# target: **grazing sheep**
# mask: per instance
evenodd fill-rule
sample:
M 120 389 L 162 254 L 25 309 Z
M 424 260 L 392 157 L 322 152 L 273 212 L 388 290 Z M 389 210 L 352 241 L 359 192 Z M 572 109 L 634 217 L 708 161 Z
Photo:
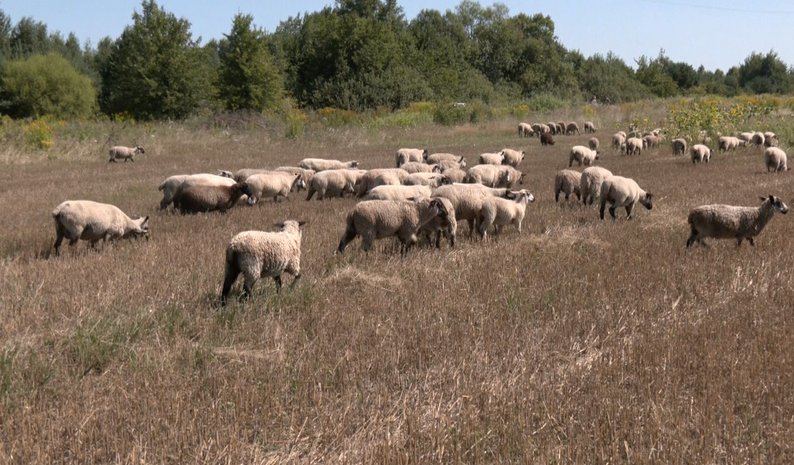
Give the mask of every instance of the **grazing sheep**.
M 765 165 L 768 171 L 778 172 L 787 171 L 787 155 L 783 150 L 777 147 L 768 147 L 764 153 Z
M 466 161 L 461 157 L 459 161 L 451 160 L 442 160 L 434 164 L 433 166 L 437 166 L 442 172 L 449 169 L 462 169 L 466 167 Z
M 638 201 L 649 210 L 653 209 L 652 200 L 652 194 L 641 189 L 637 183 L 632 179 L 614 175 L 604 180 L 601 186 L 600 195 L 600 219 L 603 220 L 605 208 L 607 201 L 611 204 L 609 212 L 613 219 L 616 219 L 615 209 L 619 207 L 625 207 L 627 215 L 627 219 L 631 219 L 633 214 L 635 204 Z
M 302 233 L 301 228 L 307 222 L 289 220 L 277 225 L 279 232 L 251 231 L 240 232 L 231 239 L 226 249 L 224 281 L 220 297 L 221 305 L 225 305 L 232 286 L 241 272 L 244 278 L 243 292 L 239 298 L 246 299 L 251 295 L 254 284 L 262 277 L 272 277 L 279 291 L 282 286 L 281 275 L 286 272 L 294 276 L 291 287 L 295 286 L 301 277 L 300 270 L 301 242 Z
M 539 137 L 543 134 L 550 134 L 551 132 L 551 128 L 547 125 L 543 123 L 539 123 L 534 125 L 533 124 L 533 129 L 538 136 Z
M 263 169 L 244 168 L 233 172 L 225 170 L 218 170 L 218 175 L 223 177 L 232 179 L 236 182 L 243 182 L 249 177 L 255 174 L 266 173 L 272 172 L 271 170 Z
M 600 194 L 601 186 L 604 180 L 613 175 L 612 172 L 603 167 L 591 166 L 583 170 L 581 174 L 579 191 L 581 196 L 582 203 L 586 205 L 592 205 L 594 201 Z
M 139 153 L 144 155 L 145 151 L 142 146 L 129 147 L 121 146 L 114 146 L 109 149 L 109 158 L 108 162 L 116 162 L 121 159 L 124 159 L 125 163 L 128 160 L 134 162 L 134 156 Z
M 501 164 L 509 165 L 515 168 L 522 162 L 525 156 L 525 152 L 507 148 L 504 148 L 500 153 L 502 156 L 502 160 Z
M 452 161 L 465 166 L 465 162 L 464 157 L 457 155 L 449 153 L 434 153 L 427 156 L 425 160 L 428 164 L 437 164 L 443 161 Z
M 578 124 L 575 122 L 569 122 L 566 127 L 565 133 L 568 135 L 581 134 Z
M 59 255 L 59 249 L 64 238 L 69 239 L 69 245 L 73 246 L 81 239 L 90 241 L 90 245 L 93 249 L 100 238 L 103 242 L 117 239 L 144 236 L 148 239 L 149 231 L 148 216 L 132 219 L 114 205 L 85 200 L 69 200 L 61 203 L 51 212 L 55 223 L 56 237 L 54 245 L 55 255 Z
M 554 122 L 547 122 L 545 127 L 549 128 L 549 133 L 553 135 L 555 134 L 559 134 L 558 127 L 556 123 Z
M 407 200 L 412 198 L 431 197 L 432 190 L 429 186 L 419 185 L 382 185 L 375 187 L 369 191 L 363 200 Z
M 353 169 L 358 167 L 358 161 L 348 161 L 344 162 L 336 160 L 313 158 L 305 158 L 299 163 L 299 167 L 317 172 L 334 169 Z
M 588 146 L 591 150 L 598 151 L 599 147 L 600 147 L 600 143 L 599 139 L 595 137 L 591 137 L 588 141 Z
M 449 179 L 451 183 L 462 183 L 465 178 L 467 173 L 463 169 L 457 168 L 453 168 L 451 169 L 446 169 L 442 171 L 442 174 Z
M 586 121 L 584 124 L 584 132 L 587 133 L 595 133 L 596 129 L 593 122 L 591 121 Z
M 482 239 L 487 239 L 487 229 L 493 224 L 495 235 L 499 235 L 504 225 L 512 224 L 516 226 L 520 235 L 522 228 L 522 223 L 525 216 L 527 205 L 534 201 L 534 195 L 523 189 L 515 199 L 507 199 L 496 197 L 488 197 L 483 200 L 481 212 L 478 221 L 478 231 Z
M 401 148 L 397 150 L 395 158 L 396 160 L 396 167 L 400 167 L 404 164 L 410 162 L 422 162 L 428 155 L 428 149 L 408 148 Z
M 253 205 L 263 198 L 273 197 L 274 202 L 278 201 L 278 197 L 284 197 L 286 200 L 290 191 L 305 187 L 301 174 L 293 174 L 288 172 L 272 171 L 270 172 L 257 174 L 250 176 L 244 181 L 250 193 L 248 196 L 248 204 Z
M 368 251 L 376 239 L 395 236 L 401 241 L 401 254 L 405 256 L 410 246 L 417 242 L 417 234 L 422 226 L 439 216 L 443 218 L 447 216 L 447 209 L 439 199 L 419 199 L 414 201 L 374 200 L 358 202 L 347 216 L 346 227 L 337 249 L 338 253 L 343 254 L 347 245 L 358 235 L 362 236 L 362 250 Z
M 441 168 L 435 164 L 428 164 L 423 162 L 419 162 L 411 161 L 413 162 L 408 162 L 401 165 L 400 168 L 404 170 L 410 174 L 421 172 L 429 173 L 432 172 L 440 172 Z
M 490 188 L 477 184 L 461 184 L 453 183 L 453 184 L 442 186 L 433 190 L 432 197 L 442 197 L 447 199 L 454 205 L 455 217 L 458 221 L 467 220 L 469 227 L 469 237 L 472 238 L 475 230 L 475 223 L 478 219 L 482 208 L 482 203 L 483 199 L 489 196 L 508 197 L 512 195 L 510 190 L 506 188 Z
M 635 137 L 631 137 L 626 140 L 626 155 L 641 155 L 642 150 L 644 147 L 644 142 L 642 139 Z
M 518 124 L 518 136 L 521 137 L 530 137 L 534 135 L 534 131 L 532 125 L 523 122 Z
M 163 192 L 163 198 L 160 203 L 160 209 L 164 210 L 172 203 L 175 196 L 183 186 L 212 185 L 231 185 L 236 184 L 234 180 L 228 177 L 205 173 L 200 174 L 186 175 L 175 175 L 165 179 L 157 188 Z
M 659 146 L 664 141 L 664 137 L 660 135 L 652 134 L 648 134 L 650 135 L 646 135 L 642 138 L 644 147 L 651 148 L 655 148 Z
M 192 213 L 216 211 L 224 212 L 228 209 L 232 208 L 243 195 L 251 196 L 251 192 L 245 182 L 240 182 L 230 186 L 218 185 L 192 185 L 186 186 L 185 182 L 175 196 L 173 202 L 176 209 L 183 213 Z
M 574 170 L 564 169 L 557 172 L 554 184 L 555 202 L 558 202 L 560 192 L 565 193 L 565 199 L 567 202 L 572 192 L 577 196 L 577 201 L 581 199 L 581 191 L 580 189 L 582 173 Z
M 575 160 L 580 167 L 583 164 L 587 166 L 594 164 L 595 160 L 599 160 L 599 153 L 595 150 L 591 150 L 590 148 L 583 146 L 580 145 L 572 147 L 570 152 L 569 159 L 569 166 L 570 168 Z
M 420 173 L 412 173 L 406 178 L 403 184 L 407 186 L 428 186 L 433 188 L 453 182 L 448 177 L 441 173 Z
M 764 132 L 764 146 L 767 147 L 775 147 L 779 146 L 779 139 L 777 135 L 773 132 Z
M 545 132 L 540 135 L 540 141 L 543 146 L 550 145 L 554 145 L 555 141 L 553 137 L 550 132 Z
M 759 147 L 765 145 L 765 138 L 764 133 L 760 132 L 755 132 L 752 138 L 749 142 L 751 144 Z
M 622 152 L 626 146 L 626 136 L 624 132 L 619 132 L 612 135 L 611 144 L 614 149 Z
M 692 163 L 694 164 L 702 162 L 709 163 L 711 153 L 710 148 L 702 144 L 696 144 L 691 147 L 690 152 Z
M 729 136 L 720 136 L 718 140 L 718 148 L 720 152 L 732 151 L 741 146 L 746 146 L 747 142 L 737 137 Z
M 447 198 L 441 197 L 433 197 L 442 203 L 447 213 L 445 217 L 437 216 L 420 227 L 420 233 L 423 237 L 427 238 L 428 242 L 432 242 L 437 249 L 440 249 L 442 236 L 447 237 L 450 247 L 454 247 L 456 240 L 457 226 L 457 222 L 455 214 L 455 207 Z M 431 199 L 424 198 L 417 201 L 420 202 L 429 202 Z
M 300 174 L 303 182 L 297 189 L 298 191 L 306 189 L 315 173 L 313 170 L 304 169 L 299 167 L 285 166 L 281 166 L 274 169 L 273 171 L 282 172 L 287 172 L 293 174 Z
M 504 187 L 511 188 L 518 184 L 523 184 L 524 174 L 511 166 L 507 165 L 475 165 L 467 170 L 467 176 L 463 181 L 467 183 L 478 183 L 490 187 L 497 188 Z
M 504 159 L 504 155 L 501 153 L 482 153 L 479 157 L 479 164 L 483 165 L 487 164 L 492 165 L 501 165 Z
M 706 246 L 704 239 L 709 238 L 724 239 L 736 238 L 738 248 L 745 238 L 754 247 L 754 237 L 760 233 L 771 219 L 776 211 L 786 214 L 788 210 L 788 206 L 775 196 L 770 195 L 766 197 L 760 197 L 762 204 L 758 207 L 750 207 L 726 205 L 704 205 L 692 209 L 687 217 L 691 232 L 686 244 L 687 249 L 696 242 Z
M 382 168 L 369 170 L 359 178 L 356 188 L 357 192 L 357 197 L 361 198 L 373 188 L 379 185 L 397 185 L 403 183 L 410 173 L 400 168 Z
M 564 134 L 566 129 L 566 123 L 563 121 L 558 121 L 556 124 L 558 134 Z
M 750 143 L 755 133 L 756 132 L 743 132 L 738 135 L 738 139 L 745 141 L 746 143 Z
M 682 138 L 676 138 L 671 141 L 672 147 L 673 155 L 682 155 L 686 154 L 687 150 L 687 141 Z
M 345 193 L 355 194 L 355 185 L 358 180 L 367 170 L 353 170 L 343 169 L 341 170 L 329 170 L 323 171 L 314 175 L 309 185 L 306 200 L 309 202 L 316 192 L 318 195 L 317 199 L 321 200 L 334 197 L 343 197 Z

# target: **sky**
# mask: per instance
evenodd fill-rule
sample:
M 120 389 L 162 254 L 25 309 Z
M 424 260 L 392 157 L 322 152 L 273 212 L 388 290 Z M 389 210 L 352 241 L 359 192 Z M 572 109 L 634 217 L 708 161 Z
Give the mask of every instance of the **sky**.
M 561 44 L 570 50 L 579 50 L 586 58 L 597 53 L 605 55 L 610 51 L 635 68 L 635 60 L 642 56 L 653 58 L 662 50 L 671 60 L 689 63 L 696 68 L 702 65 L 708 70 L 720 69 L 724 71 L 743 62 L 753 52 L 764 53 L 774 51 L 789 67 L 794 65 L 794 3 L 766 0 L 757 0 L 751 3 L 744 0 L 591 0 L 587 1 L 555 0 L 541 2 L 525 0 L 501 0 L 512 16 L 522 13 L 529 15 L 539 13 L 550 16 L 555 25 L 555 33 Z M 0 0 L 0 8 L 10 17 L 13 24 L 26 15 L 46 24 L 49 32 L 60 31 L 64 36 L 73 31 L 81 41 L 95 44 L 103 37 L 117 38 L 131 22 L 132 12 L 141 10 L 141 1 L 135 0 Z M 229 32 L 234 15 L 238 13 L 252 14 L 255 25 L 273 33 L 281 21 L 299 14 L 314 12 L 335 4 L 334 0 L 158 0 L 158 4 L 166 10 L 189 21 L 194 39 L 201 37 L 203 43 Z M 428 9 L 444 12 L 455 9 L 461 0 L 397 0 L 408 20 L 413 19 L 421 10 Z M 489 0 L 479 0 L 480 6 L 487 7 L 496 3 Z

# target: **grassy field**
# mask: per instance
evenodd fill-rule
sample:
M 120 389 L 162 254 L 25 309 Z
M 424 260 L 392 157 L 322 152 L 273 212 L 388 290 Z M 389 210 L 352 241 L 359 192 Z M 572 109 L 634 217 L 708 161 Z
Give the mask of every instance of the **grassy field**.
M 757 205 L 759 195 L 776 194 L 793 207 L 791 174 L 766 174 L 759 148 L 714 155 L 710 164 L 693 166 L 687 158 L 673 157 L 668 146 L 629 158 L 606 149 L 599 165 L 635 179 L 656 197 L 653 211 L 638 206 L 635 220 L 599 221 L 596 206 L 555 205 L 552 192 L 554 172 L 567 166 L 569 147 L 587 142 L 587 135 L 560 137 L 554 148 L 515 136 L 515 120 L 473 126 L 383 130 L 341 129 L 311 132 L 295 141 L 272 137 L 265 131 L 198 130 L 162 125 L 152 134 L 135 129 L 147 152 L 134 163 L 107 164 L 103 141 L 69 147 L 71 159 L 6 163 L 0 170 L 0 204 L 4 205 L 0 252 L 0 463 L 418 463 L 792 463 L 794 456 L 794 318 L 791 314 L 794 291 L 791 215 L 775 217 L 752 246 L 711 240 L 711 247 L 685 250 L 688 209 L 706 203 Z M 294 193 L 287 202 L 236 208 L 227 213 L 187 216 L 157 211 L 160 180 L 173 174 L 292 164 L 307 156 L 358 159 L 364 168 L 392 166 L 394 149 L 404 146 L 461 154 L 473 165 L 479 153 L 511 147 L 528 151 L 521 168 L 537 200 L 529 208 L 521 236 L 513 229 L 486 243 L 461 238 L 454 249 L 415 249 L 403 260 L 387 240 L 368 256 L 358 251 L 358 239 L 342 257 L 333 254 L 355 199 L 307 202 Z M 226 243 L 235 233 L 249 229 L 267 229 L 285 219 L 308 220 L 303 237 L 301 286 L 276 295 L 272 280 L 259 281 L 253 301 L 217 308 Z M 151 241 L 121 241 L 92 251 L 83 243 L 49 257 L 55 234 L 50 211 L 66 198 L 112 202 L 130 215 L 151 215 Z M 628 129 L 618 113 L 597 119 L 602 146 L 616 129 Z M 575 113 L 538 117 L 542 120 L 585 119 Z

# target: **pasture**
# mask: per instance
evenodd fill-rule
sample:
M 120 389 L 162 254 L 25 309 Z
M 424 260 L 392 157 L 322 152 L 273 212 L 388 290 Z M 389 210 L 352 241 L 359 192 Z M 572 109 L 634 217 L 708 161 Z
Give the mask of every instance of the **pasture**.
M 758 206 L 758 195 L 775 194 L 792 206 L 792 173 L 766 174 L 761 149 L 743 148 L 725 155 L 714 150 L 711 163 L 693 166 L 688 157 L 672 156 L 669 142 L 634 157 L 621 156 L 609 148 L 610 134 L 629 125 L 615 113 L 596 120 L 603 153 L 597 164 L 636 181 L 655 196 L 651 212 L 638 205 L 633 220 L 599 220 L 597 207 L 553 202 L 555 171 L 567 167 L 570 146 L 587 143 L 590 134 L 557 137 L 555 146 L 541 147 L 537 138 L 518 138 L 514 120 L 455 127 L 428 126 L 415 129 L 327 129 L 290 141 L 256 130 L 202 130 L 173 125 L 136 127 L 134 137 L 147 151 L 132 163 L 109 163 L 101 141 L 68 148 L 73 158 L 5 164 L 0 172 L 3 219 L 0 254 L 0 463 L 790 463 L 794 458 L 794 335 L 793 218 L 777 214 L 753 246 L 711 240 L 708 248 L 685 249 L 688 209 L 707 203 Z M 358 160 L 363 168 L 392 167 L 398 147 L 421 147 L 464 155 L 471 166 L 479 154 L 509 147 L 528 152 L 520 167 L 536 200 L 528 209 L 521 236 L 509 226 L 497 240 L 469 241 L 467 224 L 461 223 L 455 248 L 415 248 L 403 259 L 391 241 L 381 240 L 367 256 L 356 239 L 343 257 L 334 253 L 355 198 L 305 202 L 305 192 L 291 194 L 289 201 L 237 207 L 224 214 L 182 215 L 158 211 L 158 185 L 167 175 L 294 164 L 306 156 Z M 233 235 L 246 229 L 268 229 L 286 219 L 304 220 L 301 285 L 276 295 L 272 280 L 258 282 L 252 301 L 217 307 L 226 244 Z M 89 250 L 84 242 L 49 256 L 55 234 L 50 211 L 65 199 L 88 199 L 115 204 L 131 216 L 150 215 L 151 240 L 120 241 Z M 579 114 L 539 115 L 538 120 L 585 120 Z

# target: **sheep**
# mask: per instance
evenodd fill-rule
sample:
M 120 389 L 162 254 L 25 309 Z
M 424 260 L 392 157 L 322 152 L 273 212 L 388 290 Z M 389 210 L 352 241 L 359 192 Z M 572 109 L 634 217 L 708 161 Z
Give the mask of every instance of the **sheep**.
M 644 147 L 644 143 L 642 139 L 635 137 L 631 137 L 626 140 L 626 155 L 641 155 L 642 150 Z
M 430 172 L 440 172 L 441 168 L 437 165 L 433 164 L 428 164 L 421 162 L 414 162 L 407 162 L 400 166 L 400 168 L 406 171 L 410 174 L 414 173 L 423 172 L 429 173 Z
M 511 188 L 518 184 L 523 184 L 524 174 L 511 166 L 507 165 L 475 165 L 467 170 L 467 176 L 463 181 L 467 183 L 478 183 L 492 188 L 507 187 Z
M 764 133 L 760 132 L 755 132 L 752 138 L 749 142 L 750 143 L 756 146 L 764 146 L 765 144 L 765 138 Z
M 549 129 L 549 133 L 553 135 L 556 134 L 561 134 L 561 133 L 558 128 L 557 123 L 553 122 L 550 122 L 546 123 L 546 127 L 550 128 Z
M 357 197 L 363 197 L 371 189 L 379 185 L 393 185 L 402 184 L 404 180 L 411 174 L 400 168 L 381 168 L 369 170 L 359 178 L 356 188 Z
M 518 124 L 518 136 L 521 137 L 530 137 L 534 135 L 534 131 L 532 125 L 523 122 Z
M 466 163 L 464 157 L 449 153 L 433 153 L 435 154 L 428 155 L 425 160 L 429 164 L 440 164 L 444 161 L 451 161 L 456 163 L 462 168 L 466 167 Z
M 737 137 L 729 136 L 719 136 L 718 143 L 719 151 L 722 152 L 732 151 L 741 146 L 746 146 L 747 142 Z
M 233 172 L 225 170 L 218 170 L 218 175 L 223 177 L 232 179 L 236 182 L 243 182 L 249 177 L 255 174 L 266 173 L 272 172 L 271 170 L 265 169 L 244 168 Z
M 566 123 L 563 121 L 559 121 L 556 123 L 557 133 L 560 134 L 565 134 L 566 127 Z
M 450 169 L 446 169 L 441 172 L 446 177 L 453 183 L 462 183 L 465 178 L 467 173 L 463 169 L 457 168 Z
M 104 242 L 121 238 L 127 238 L 145 236 L 148 240 L 149 232 L 148 216 L 132 219 L 116 206 L 87 200 L 67 200 L 58 205 L 52 212 L 55 225 L 56 237 L 54 245 L 55 255 L 58 256 L 60 247 L 64 238 L 69 239 L 69 246 L 73 246 L 81 239 L 89 241 L 92 249 L 100 239 Z
M 643 146 L 649 148 L 656 148 L 664 141 L 664 137 L 660 135 L 654 134 L 649 134 L 642 138 L 643 142 Z
M 387 237 L 395 236 L 401 241 L 401 255 L 407 254 L 408 250 L 417 240 L 417 234 L 422 226 L 437 217 L 445 218 L 448 213 L 443 203 L 437 199 L 420 199 L 416 200 L 368 200 L 357 203 L 346 219 L 346 228 L 338 245 L 337 252 L 343 254 L 348 244 L 359 235 L 363 236 L 361 250 L 368 251 L 375 240 Z
M 533 125 L 533 129 L 538 136 L 539 137 L 543 134 L 551 134 L 551 128 L 547 125 L 543 123 L 540 123 L 536 125 Z
M 459 161 L 451 160 L 442 160 L 437 162 L 432 166 L 437 166 L 440 170 L 442 172 L 449 169 L 461 169 L 466 167 L 466 161 L 461 157 Z
M 564 169 L 557 172 L 555 179 L 554 185 L 555 203 L 558 202 L 560 192 L 564 192 L 566 201 L 568 200 L 571 193 L 575 194 L 578 202 L 581 198 L 581 191 L 580 189 L 582 173 L 574 170 Z
M 749 143 L 752 141 L 753 137 L 755 134 L 755 132 L 743 132 L 738 135 L 739 139 Z
M 501 164 L 509 165 L 515 168 L 522 162 L 525 156 L 525 152 L 507 148 L 504 148 L 500 153 L 502 160 Z
M 787 155 L 783 150 L 777 147 L 769 147 L 765 150 L 764 155 L 765 165 L 768 172 L 776 172 L 787 171 Z
M 432 195 L 433 198 L 442 197 L 448 199 L 454 206 L 455 217 L 457 221 L 467 220 L 469 227 L 469 236 L 472 238 L 475 230 L 475 222 L 478 220 L 482 206 L 483 199 L 489 196 L 508 197 L 512 195 L 511 191 L 506 188 L 490 188 L 477 184 L 463 184 L 453 183 L 453 184 L 442 186 L 433 190 Z
M 410 186 L 408 185 L 384 185 L 377 186 L 370 190 L 363 200 L 407 200 L 412 198 L 431 197 L 432 190 L 429 186 L 417 185 Z
M 684 155 L 687 151 L 687 141 L 682 138 L 676 138 L 671 141 L 673 155 Z
M 422 162 L 428 155 L 428 149 L 410 148 L 401 148 L 397 150 L 395 158 L 396 160 L 396 167 L 400 167 L 404 164 L 410 162 Z
M 435 248 L 440 249 L 442 235 L 447 237 L 449 241 L 450 247 L 454 247 L 456 242 L 457 224 L 455 213 L 455 208 L 451 201 L 443 197 L 433 197 L 442 203 L 447 213 L 445 217 L 437 216 L 432 219 L 420 227 L 420 234 L 434 244 Z M 427 202 L 429 199 L 421 199 L 421 202 Z
M 777 135 L 773 132 L 764 132 L 764 146 L 767 147 L 777 147 L 779 144 L 779 139 Z
M 595 137 L 591 137 L 588 141 L 588 146 L 591 150 L 598 151 L 599 147 L 600 147 L 600 143 L 599 139 Z
M 273 171 L 282 172 L 286 172 L 294 174 L 300 174 L 302 179 L 303 183 L 295 189 L 298 191 L 306 189 L 315 173 L 314 170 L 299 168 L 301 167 L 285 166 L 281 166 L 274 169 Z
M 696 144 L 691 147 L 690 152 L 692 163 L 694 164 L 702 162 L 709 163 L 711 153 L 710 148 L 702 144 Z
M 192 185 L 186 186 L 184 183 L 175 196 L 173 201 L 175 208 L 184 214 L 187 213 L 208 212 L 217 210 L 223 212 L 233 207 L 243 195 L 252 196 L 251 192 L 245 181 L 228 186 L 224 185 Z
M 261 173 L 250 176 L 244 181 L 250 192 L 248 195 L 248 204 L 253 205 L 263 198 L 273 197 L 274 201 L 278 201 L 279 196 L 284 197 L 286 200 L 290 191 L 305 187 L 301 174 L 294 174 L 287 172 L 280 172 L 272 171 L 265 173 Z
M 565 133 L 569 135 L 578 134 L 576 135 L 581 134 L 578 124 L 575 122 L 569 122 L 566 127 Z
M 314 170 L 316 172 L 333 169 L 353 169 L 358 167 L 358 161 L 353 160 L 344 162 L 336 160 L 323 159 L 317 158 L 308 158 L 301 160 L 298 166 L 304 169 Z
M 611 141 L 611 146 L 616 150 L 622 151 L 626 145 L 626 135 L 622 131 L 617 133 L 613 134 Z
M 569 166 L 570 168 L 575 160 L 580 166 L 583 164 L 587 166 L 594 164 L 595 160 L 599 160 L 599 153 L 595 150 L 591 150 L 590 148 L 583 146 L 580 145 L 572 147 L 570 152 L 569 159 Z
M 604 180 L 613 175 L 612 172 L 603 167 L 591 166 L 583 170 L 581 174 L 579 191 L 581 196 L 582 203 L 586 205 L 592 205 L 596 197 L 600 195 L 601 186 Z
M 342 197 L 346 193 L 355 194 L 355 186 L 358 179 L 367 171 L 363 170 L 353 170 L 344 169 L 340 170 L 329 170 L 323 171 L 314 175 L 309 185 L 306 200 L 309 202 L 316 192 L 318 195 L 318 200 L 322 200 L 333 197 Z
M 488 197 L 484 199 L 479 219 L 478 231 L 482 239 L 486 239 L 488 227 L 494 225 L 495 235 L 499 235 L 503 226 L 508 224 L 512 224 L 516 226 L 520 235 L 522 228 L 522 223 L 525 216 L 527 205 L 534 201 L 534 195 L 523 189 L 515 199 L 507 199 L 496 197 Z
M 584 126 L 584 132 L 587 133 L 595 133 L 596 129 L 594 123 L 591 121 L 585 121 Z
M 540 135 L 540 141 L 543 146 L 550 145 L 554 145 L 555 141 L 553 137 L 550 132 L 545 132 Z
M 234 180 L 228 177 L 205 173 L 200 174 L 186 175 L 176 175 L 168 177 L 158 186 L 158 190 L 163 191 L 163 198 L 160 203 L 160 209 L 164 210 L 172 203 L 175 196 L 183 186 L 200 185 L 231 185 L 236 184 Z
M 282 282 L 281 275 L 286 272 L 293 276 L 291 287 L 295 286 L 301 278 L 300 267 L 302 228 L 307 222 L 303 221 L 288 220 L 276 226 L 280 229 L 276 232 L 269 232 L 252 230 L 240 232 L 232 238 L 226 248 L 224 280 L 220 298 L 221 305 L 226 305 L 228 296 L 238 276 L 241 272 L 244 278 L 243 291 L 239 299 L 244 300 L 250 297 L 255 283 L 262 277 L 273 277 L 278 291 L 282 288 Z
M 628 219 L 632 219 L 635 204 L 638 201 L 649 210 L 653 209 L 652 198 L 652 194 L 640 188 L 638 184 L 632 179 L 613 175 L 604 180 L 600 189 L 600 209 L 599 216 L 603 221 L 605 208 L 607 201 L 611 204 L 609 212 L 613 219 L 616 219 L 615 209 L 619 207 L 625 207 Z
M 116 162 L 121 159 L 124 159 L 125 164 L 127 160 L 134 162 L 134 156 L 139 153 L 144 155 L 145 151 L 141 145 L 138 145 L 134 147 L 114 146 L 109 149 L 109 158 L 108 162 Z
M 786 214 L 788 210 L 788 206 L 777 197 L 770 195 L 766 197 L 760 197 L 762 204 L 758 207 L 750 207 L 726 205 L 704 205 L 691 209 L 687 219 L 690 226 L 691 232 L 686 244 L 687 249 L 696 242 L 705 246 L 705 238 L 725 239 L 736 238 L 738 248 L 745 238 L 754 247 L 754 237 L 760 233 L 771 219 L 776 211 Z
M 501 165 L 504 159 L 504 155 L 501 153 L 482 153 L 479 157 L 479 164 Z
M 452 182 L 448 176 L 440 173 L 413 173 L 408 176 L 403 183 L 405 185 L 424 185 L 433 188 L 437 187 L 441 185 L 449 184 Z

